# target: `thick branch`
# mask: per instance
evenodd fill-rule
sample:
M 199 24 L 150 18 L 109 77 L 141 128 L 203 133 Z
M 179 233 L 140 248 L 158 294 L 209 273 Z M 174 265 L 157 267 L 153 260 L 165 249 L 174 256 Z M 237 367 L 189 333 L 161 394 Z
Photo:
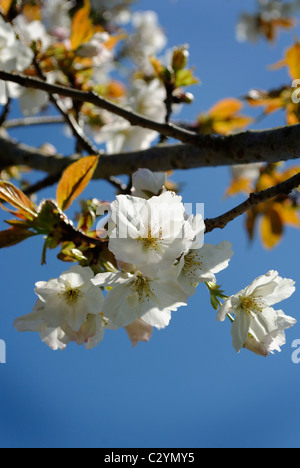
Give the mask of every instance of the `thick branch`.
M 206 228 L 206 234 L 217 228 L 223 229 L 227 224 L 243 214 L 253 207 L 259 204 L 269 200 L 276 197 L 283 195 L 288 195 L 296 188 L 300 185 L 300 172 L 298 174 L 287 180 L 275 186 L 263 191 L 255 193 L 250 194 L 250 197 L 244 202 L 238 206 L 234 208 L 228 212 L 218 217 L 211 219 L 205 220 Z
M 132 152 L 100 157 L 98 167 L 93 178 L 100 179 L 107 179 L 112 176 L 125 175 L 130 175 L 139 168 L 147 168 L 154 171 L 166 171 L 180 169 L 189 169 L 207 167 L 230 166 L 236 164 L 244 164 L 258 162 L 272 163 L 300 158 L 300 124 L 296 125 L 261 131 L 250 131 L 226 137 L 199 136 L 200 147 L 182 144 L 168 145 L 161 145 L 142 151 Z M 0 136 L 0 168 L 15 165 L 24 165 L 51 175 L 61 173 L 73 161 L 79 157 L 75 155 L 71 158 L 58 155 L 50 156 L 38 149 L 14 142 L 5 136 Z

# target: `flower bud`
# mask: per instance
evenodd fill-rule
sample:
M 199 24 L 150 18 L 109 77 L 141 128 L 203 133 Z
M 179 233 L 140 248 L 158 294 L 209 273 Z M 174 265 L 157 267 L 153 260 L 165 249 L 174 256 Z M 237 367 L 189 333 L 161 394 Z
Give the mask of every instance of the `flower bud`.
M 172 61 L 172 68 L 173 68 L 175 72 L 184 69 L 187 64 L 187 62 L 189 57 L 189 53 L 187 49 L 187 46 L 180 46 L 182 47 L 177 47 L 174 49 Z

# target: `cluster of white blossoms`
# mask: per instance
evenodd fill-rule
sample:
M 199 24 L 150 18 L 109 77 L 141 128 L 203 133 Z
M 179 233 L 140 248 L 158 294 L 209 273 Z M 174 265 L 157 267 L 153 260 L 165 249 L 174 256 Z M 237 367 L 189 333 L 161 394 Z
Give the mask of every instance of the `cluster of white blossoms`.
M 44 0 L 41 5 L 39 19 L 30 19 L 21 11 L 10 24 L 0 16 L 0 70 L 8 72 L 25 72 L 32 64 L 34 59 L 33 44 L 37 44 L 41 51 L 46 54 L 59 44 L 63 45 L 67 51 L 71 51 L 72 21 L 70 11 L 74 6 L 74 2 L 65 0 Z M 125 56 L 129 56 L 137 66 L 142 74 L 154 74 L 149 60 L 150 56 L 160 53 L 168 41 L 159 23 L 156 13 L 150 10 L 131 12 L 128 4 L 128 9 L 124 8 L 112 19 L 115 24 L 122 25 L 127 22 L 131 33 L 122 36 L 121 47 Z M 129 149 L 147 149 L 158 134 L 150 130 L 133 127 L 125 120 L 102 111 L 99 116 L 104 125 L 101 131 L 93 125 L 83 113 L 80 124 L 85 125 L 85 131 L 93 136 L 96 143 L 106 143 L 108 153 Z M 114 49 L 109 46 L 110 34 L 96 30 L 89 40 L 82 43 L 74 52 L 78 58 L 92 60 L 92 71 L 89 84 L 98 88 L 108 86 L 118 73 Z M 141 79 L 130 79 L 128 90 L 118 101 L 121 106 L 135 111 L 144 116 L 160 122 L 164 122 L 166 92 L 161 82 L 157 79 L 148 83 Z M 41 112 L 49 102 L 48 94 L 42 91 L 0 81 L 0 105 L 6 105 L 8 98 L 18 99 L 20 109 L 24 116 L 32 116 Z M 49 83 L 64 82 L 64 78 L 60 70 L 50 70 L 44 69 L 44 76 Z M 112 2 L 100 2 L 95 0 L 90 3 L 95 12 L 113 8 Z M 71 106 L 70 100 L 61 98 L 66 108 Z
M 107 271 L 95 274 L 90 267 L 74 266 L 57 279 L 37 283 L 35 291 L 38 299 L 33 312 L 15 320 L 15 327 L 20 331 L 38 331 L 43 341 L 53 349 L 63 349 L 72 341 L 90 348 L 97 346 L 103 338 L 106 329 L 113 330 L 125 328 L 134 346 L 140 341 L 149 341 L 154 328 L 159 330 L 168 326 L 173 312 L 187 305 L 188 299 L 195 294 L 197 286 L 205 282 L 213 295 L 218 290 L 216 274 L 227 268 L 233 253 L 231 244 L 226 241 L 213 245 L 204 243 L 205 225 L 202 215 L 198 214 L 188 216 L 181 197 L 165 189 L 166 177 L 165 173 L 153 173 L 146 169 L 142 169 L 133 175 L 132 195 L 120 195 L 110 204 L 106 235 L 110 252 L 114 254 L 118 268 L 107 263 Z M 295 290 L 294 281 L 280 278 L 277 272 L 271 271 L 253 282 L 248 288 L 225 300 L 218 312 L 218 320 L 223 321 L 227 315 L 233 323 L 232 327 L 233 345 L 238 353 L 243 346 L 258 354 L 265 356 L 281 347 L 285 342 L 284 330 L 297 323 L 294 319 L 272 308 L 274 304 L 289 297 Z
M 107 124 L 102 127 L 100 132 L 95 133 L 93 136 L 96 143 L 100 144 L 105 142 L 107 154 L 115 154 L 127 151 L 129 148 L 131 151 L 148 149 L 153 141 L 157 138 L 157 132 L 137 126 L 133 126 L 126 120 L 120 117 L 104 114 L 108 121 Z M 124 107 L 157 122 L 163 123 L 165 118 L 166 111 L 164 102 L 166 97 L 166 91 L 159 79 L 155 79 L 148 83 L 143 80 L 137 79 L 132 82 L 131 88 L 128 94 L 122 103 Z
M 6 22 L 0 16 L 0 70 L 7 72 L 17 71 L 21 72 L 31 64 L 33 59 L 33 52 L 17 38 L 12 26 Z M 6 84 L 4 81 L 0 81 L 0 104 L 2 105 L 7 102 L 7 96 L 15 97 L 19 97 L 19 87 L 10 84 Z

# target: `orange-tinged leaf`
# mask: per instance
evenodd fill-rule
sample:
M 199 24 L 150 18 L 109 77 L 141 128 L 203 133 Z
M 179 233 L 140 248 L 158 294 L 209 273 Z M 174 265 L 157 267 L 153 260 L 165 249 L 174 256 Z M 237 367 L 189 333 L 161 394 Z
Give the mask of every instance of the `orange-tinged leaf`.
M 286 103 L 282 94 L 283 89 L 276 90 L 269 92 L 264 91 L 255 89 L 252 89 L 246 97 L 247 103 L 253 107 L 261 106 L 265 107 L 264 113 L 269 114 L 285 107 Z
M 230 117 L 234 114 L 238 112 L 242 109 L 243 105 L 239 100 L 232 98 L 228 98 L 220 101 L 213 106 L 208 112 L 211 117 L 214 118 L 222 119 Z
M 31 220 L 35 218 L 37 214 L 36 209 L 36 205 L 19 189 L 9 182 L 4 181 L 0 181 L 0 199 L 11 204 L 15 208 L 17 208 L 22 215 L 27 219 Z
M 299 212 L 294 209 L 291 207 L 289 208 L 285 208 L 282 213 L 283 220 L 285 224 L 295 227 L 300 228 L 300 223 Z
M 106 91 L 106 96 L 110 97 L 111 98 L 118 98 L 122 97 L 126 95 L 126 88 L 122 82 L 116 81 L 110 81 L 112 82 L 108 83 Z
M 257 183 L 256 190 L 258 192 L 266 190 L 276 185 L 280 182 L 274 173 L 273 174 L 263 173 L 260 177 Z
M 22 13 L 28 21 L 32 22 L 33 21 L 41 21 L 42 17 L 41 12 L 41 7 L 40 5 L 36 5 L 26 4 L 22 9 Z
M 104 43 L 105 47 L 109 50 L 111 50 L 115 47 L 118 42 L 126 38 L 127 37 L 126 34 L 120 34 L 116 36 L 110 36 L 108 40 Z
M 300 121 L 300 116 L 298 112 L 298 105 L 296 105 L 292 103 L 292 106 L 287 106 L 286 121 L 288 125 L 294 125 L 299 123 Z
M 282 175 L 282 181 L 288 180 L 290 178 L 300 173 L 300 167 L 296 167 L 298 166 L 287 169 Z
M 94 27 L 92 21 L 90 17 L 91 7 L 89 0 L 85 0 L 84 5 L 75 15 L 72 22 L 71 31 L 71 46 L 73 50 L 77 50 L 81 44 L 85 43 L 92 39 L 94 32 Z
M 279 212 L 273 204 L 268 210 L 263 217 L 261 225 L 261 235 L 263 244 L 266 249 L 271 249 L 275 247 L 280 241 L 282 237 L 284 229 L 284 223 L 282 218 Z
M 274 42 L 276 38 L 277 34 L 277 29 L 281 28 L 285 29 L 289 29 L 295 26 L 295 21 L 293 19 L 289 18 L 278 18 L 271 19 L 269 20 L 264 18 L 262 14 L 259 17 L 259 27 L 261 34 L 265 36 L 270 42 Z
M 300 44 L 297 40 L 294 45 L 289 48 L 285 53 L 285 58 L 274 64 L 269 67 L 272 70 L 276 70 L 284 66 L 288 66 L 289 74 L 292 79 L 299 79 L 300 75 Z
M 57 196 L 57 202 L 60 209 L 65 210 L 70 207 L 74 200 L 81 194 L 88 184 L 92 178 L 95 170 L 98 164 L 99 156 L 88 156 L 81 159 L 70 165 L 64 172 L 58 184 L 56 198 Z
M 9 11 L 12 4 L 13 0 L 0 0 L 0 6 L 3 11 L 5 15 L 7 15 Z
M 228 196 L 232 196 L 241 193 L 246 193 L 246 194 L 250 193 L 252 188 L 250 180 L 246 178 L 240 177 L 238 178 L 233 180 L 229 188 L 227 189 L 226 194 Z
M 0 234 L 0 248 L 9 247 L 17 244 L 35 235 L 35 233 L 21 227 L 13 227 L 5 231 L 1 231 Z
M 282 59 L 275 63 L 269 66 L 268 69 L 272 70 L 273 71 L 280 70 L 278 69 L 282 68 L 287 65 L 286 59 L 284 59 L 286 58 Z
M 215 133 L 221 134 L 225 135 L 235 130 L 241 129 L 246 127 L 252 123 L 253 119 L 249 117 L 245 117 L 239 116 L 241 117 L 237 117 L 222 121 L 223 120 L 217 121 L 217 120 L 213 122 L 213 128 Z
M 250 240 L 253 240 L 256 224 L 258 218 L 258 214 L 257 207 L 253 207 L 253 208 L 247 211 L 246 216 L 246 229 Z
M 281 217 L 284 224 L 288 225 L 293 227 L 300 228 L 300 222 L 299 211 L 298 207 L 294 207 L 291 202 L 288 200 L 284 203 L 274 203 L 273 206 L 277 210 Z
M 157 77 L 161 78 L 163 74 L 164 68 L 164 67 L 161 61 L 155 57 L 153 56 L 152 55 L 149 59 L 151 63 L 155 73 Z
M 289 69 L 289 73 L 292 79 L 298 79 L 300 76 L 300 43 L 297 41 L 291 48 L 287 50 L 286 55 L 286 63 Z
M 252 118 L 239 114 L 239 112 L 243 106 L 242 102 L 237 99 L 231 98 L 224 99 L 217 103 L 205 114 L 201 114 L 198 119 L 200 133 L 214 133 L 226 135 L 236 130 L 244 128 L 251 124 L 253 120 Z

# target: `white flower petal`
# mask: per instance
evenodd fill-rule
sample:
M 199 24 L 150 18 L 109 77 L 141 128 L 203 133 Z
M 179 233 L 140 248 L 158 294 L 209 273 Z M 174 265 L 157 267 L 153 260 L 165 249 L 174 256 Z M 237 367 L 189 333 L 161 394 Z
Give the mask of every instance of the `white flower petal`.
M 234 349 L 238 352 L 240 352 L 240 351 L 244 345 L 247 339 L 250 327 L 251 320 L 249 315 L 247 314 L 241 314 L 236 317 L 236 318 L 233 323 L 231 332 L 233 340 L 233 345 Z
M 153 330 L 152 326 L 149 325 L 145 323 L 142 319 L 138 319 L 129 325 L 125 327 L 125 329 L 131 341 L 133 347 L 137 346 L 138 342 L 148 342 L 150 339 L 152 335 Z
M 235 312 L 234 311 L 232 305 L 232 298 L 230 298 L 226 300 L 219 309 L 218 312 L 217 316 L 217 320 L 221 322 L 225 321 L 227 314 L 231 314 Z

